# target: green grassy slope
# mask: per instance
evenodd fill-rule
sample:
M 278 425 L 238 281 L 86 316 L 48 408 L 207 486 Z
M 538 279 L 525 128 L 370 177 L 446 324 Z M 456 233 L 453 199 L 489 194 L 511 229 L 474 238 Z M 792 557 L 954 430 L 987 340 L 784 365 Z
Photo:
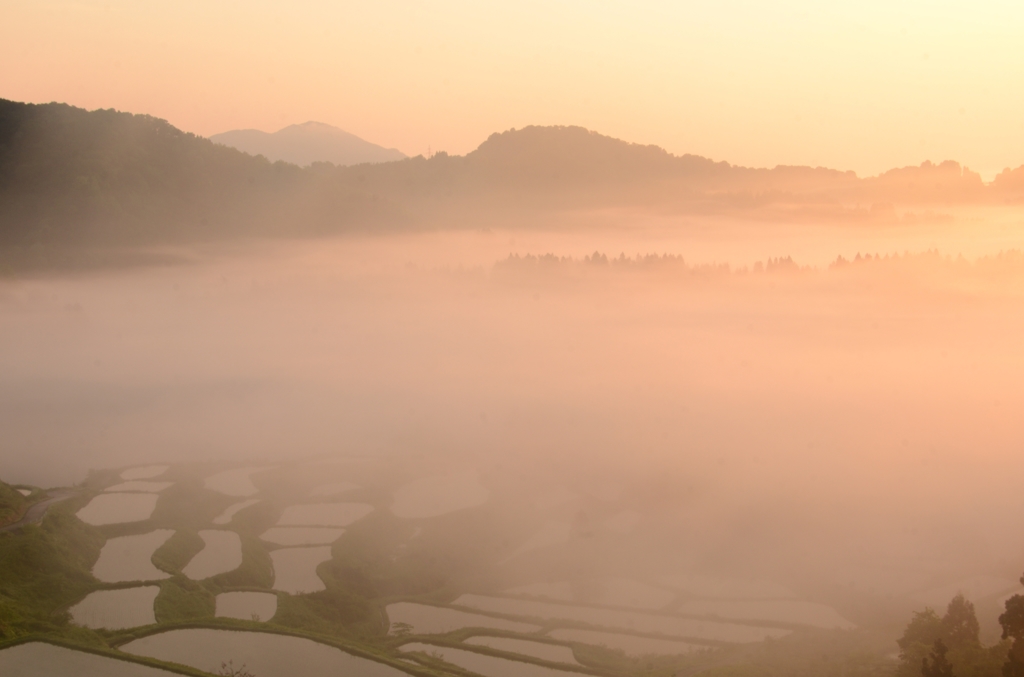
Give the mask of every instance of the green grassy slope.
M 0 640 L 32 633 L 45 633 L 59 636 L 91 634 L 71 626 L 63 610 L 69 602 L 85 595 L 96 583 L 88 571 L 97 556 L 104 539 L 93 529 L 77 521 L 67 503 L 53 505 L 41 524 L 27 527 L 18 533 L 0 534 Z
M 0 480 L 0 526 L 3 526 L 19 519 L 23 512 L 26 506 L 25 498 L 17 491 L 5 483 Z

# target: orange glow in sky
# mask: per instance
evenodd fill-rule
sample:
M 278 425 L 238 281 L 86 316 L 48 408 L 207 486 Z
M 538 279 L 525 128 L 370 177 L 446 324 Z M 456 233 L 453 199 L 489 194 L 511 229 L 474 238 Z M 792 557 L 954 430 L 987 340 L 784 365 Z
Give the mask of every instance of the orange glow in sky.
M 620 138 L 747 165 L 806 164 L 852 169 L 863 175 L 926 160 L 957 159 L 990 179 L 999 169 L 1024 163 L 1024 68 L 1024 3 L 998 0 L 813 2 L 807 0 L 691 2 L 522 1 L 485 3 L 464 1 L 286 2 L 246 1 L 150 3 L 119 0 L 6 0 L 0 4 L 0 98 L 33 102 L 60 101 L 92 109 L 99 107 L 149 113 L 202 136 L 243 127 L 270 130 L 313 119 L 338 126 L 372 141 L 414 155 L 432 149 L 465 154 L 494 131 L 534 124 L 577 124 Z

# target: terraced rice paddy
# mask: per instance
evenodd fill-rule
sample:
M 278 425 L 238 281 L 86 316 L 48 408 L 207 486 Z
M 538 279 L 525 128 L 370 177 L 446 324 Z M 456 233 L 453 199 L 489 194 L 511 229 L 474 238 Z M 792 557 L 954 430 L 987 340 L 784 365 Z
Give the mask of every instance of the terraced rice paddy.
M 313 503 L 315 504 L 294 505 L 286 508 L 277 523 L 278 526 L 312 526 L 345 527 L 361 519 L 373 511 L 373 506 L 363 503 Z
M 483 646 L 502 651 L 520 654 L 533 657 L 552 662 L 563 663 L 574 665 L 579 665 L 570 647 L 534 641 L 503 637 L 477 636 L 469 638 L 463 643 L 476 646 Z
M 344 529 L 338 528 L 310 527 L 274 527 L 263 533 L 260 537 L 264 541 L 284 546 L 315 545 L 326 545 L 334 542 L 344 533 Z
M 242 564 L 242 556 L 241 541 L 239 535 L 233 531 L 215 530 L 201 530 L 198 535 L 204 540 L 204 548 L 183 568 L 182 573 L 193 580 L 200 580 L 236 569 Z
M 277 596 L 271 593 L 249 592 L 228 592 L 216 595 L 215 608 L 215 617 L 222 617 L 266 622 L 272 619 L 276 612 L 278 603 Z
M 127 469 L 120 474 L 120 478 L 124 480 L 136 480 L 151 479 L 160 476 L 169 469 L 169 465 L 150 465 Z
M 399 602 L 387 606 L 386 611 L 391 624 L 391 631 L 394 632 L 397 623 L 409 624 L 415 634 L 441 634 L 464 628 L 483 628 L 525 633 L 540 631 L 540 626 L 527 623 L 498 618 L 442 607 L 406 602 Z
M 713 616 L 735 620 L 762 621 L 785 623 L 828 629 L 853 629 L 855 625 L 840 615 L 832 608 L 818 603 L 794 600 L 696 600 L 685 603 L 677 609 L 678 613 L 690 615 Z
M 659 588 L 627 579 L 610 578 L 567 582 L 539 583 L 515 587 L 504 591 L 508 594 L 543 598 L 560 601 L 611 606 L 618 606 L 638 609 L 655 610 L 664 608 L 675 599 L 675 593 Z
M 316 573 L 316 569 L 321 563 L 331 559 L 331 548 L 326 546 L 319 547 L 287 548 L 273 551 L 270 555 L 274 568 L 275 578 L 273 589 L 294 594 L 313 592 L 326 589 L 325 585 Z
M 183 629 L 169 631 L 135 640 L 121 647 L 125 652 L 177 663 L 216 674 L 221 673 L 221 665 L 230 661 L 237 670 L 244 665 L 247 671 L 259 677 L 336 677 L 341 674 L 363 677 L 406 677 L 405 673 L 388 665 L 351 655 L 339 649 L 307 639 L 269 633 L 207 629 Z
M 251 475 L 267 468 L 257 467 L 249 467 L 229 470 L 207 477 L 204 482 L 205 487 L 228 496 L 244 497 L 256 494 L 258 490 L 251 480 Z
M 467 472 L 424 478 L 403 486 L 395 492 L 391 510 L 397 516 L 403 518 L 427 518 L 439 516 L 485 503 L 489 497 L 489 491 L 481 484 L 474 473 Z
M 132 492 L 157 493 L 171 486 L 173 482 L 128 481 L 105 488 L 105 492 Z
M 325 497 L 334 496 L 351 490 L 358 489 L 357 485 L 347 482 L 338 482 L 336 483 L 326 484 L 315 487 L 310 491 L 309 495 L 313 497 Z
M 131 662 L 70 649 L 41 642 L 30 642 L 0 650 L 0 676 L 9 677 L 173 677 L 175 673 Z
M 658 582 L 669 588 L 693 597 L 717 599 L 781 599 L 794 597 L 793 592 L 784 586 L 770 582 L 694 574 L 674 574 L 676 575 L 662 577 Z
M 161 580 L 171 576 L 156 568 L 152 562 L 152 554 L 173 535 L 175 531 L 168 529 L 160 529 L 145 534 L 120 537 L 109 539 L 104 545 L 92 570 L 92 575 L 101 581 L 111 583 L 117 582 Z
M 260 502 L 260 499 L 248 499 L 229 506 L 226 510 L 213 520 L 213 524 L 222 525 L 227 524 L 231 522 L 236 514 L 242 510 L 250 506 Z
M 527 600 L 491 597 L 469 594 L 463 594 L 453 604 L 483 611 L 530 618 L 539 618 L 548 621 L 571 621 L 595 626 L 677 638 L 742 643 L 758 642 L 768 638 L 786 636 L 790 631 L 780 629 L 683 618 L 630 611 L 560 604 Z
M 651 654 L 660 655 L 675 655 L 686 654 L 706 647 L 699 645 L 669 640 L 656 639 L 634 635 L 578 629 L 557 629 L 548 633 L 550 637 L 560 640 L 605 647 L 614 650 L 620 650 L 630 656 L 642 656 Z
M 77 512 L 76 516 L 85 523 L 95 526 L 143 521 L 150 518 L 156 506 L 158 498 L 157 494 L 131 493 L 107 493 L 96 496 L 84 507 Z
M 130 628 L 156 623 L 153 604 L 160 590 L 159 586 L 142 586 L 133 588 L 95 591 L 91 593 L 82 601 L 69 610 L 72 619 L 76 624 L 95 629 L 105 628 L 110 630 Z
M 419 643 L 413 643 L 401 646 L 401 651 L 410 652 L 416 651 L 426 653 L 454 665 L 486 677 L 578 677 L 580 673 L 561 670 L 519 661 L 496 657 L 465 650 Z

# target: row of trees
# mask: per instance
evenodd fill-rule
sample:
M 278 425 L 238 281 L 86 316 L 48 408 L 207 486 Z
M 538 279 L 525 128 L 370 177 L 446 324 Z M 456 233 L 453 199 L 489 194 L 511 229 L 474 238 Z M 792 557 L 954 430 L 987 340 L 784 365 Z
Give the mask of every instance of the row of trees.
M 1006 601 L 1004 613 L 998 618 L 1002 629 L 1002 640 L 994 646 L 984 647 L 980 640 L 980 628 L 973 603 L 959 593 L 948 605 L 945 615 L 941 617 L 931 608 L 915 613 L 899 641 L 901 663 L 897 671 L 897 677 L 980 677 L 1024 677 L 1024 596 L 1015 595 Z M 1024 586 L 1024 575 L 1020 580 Z

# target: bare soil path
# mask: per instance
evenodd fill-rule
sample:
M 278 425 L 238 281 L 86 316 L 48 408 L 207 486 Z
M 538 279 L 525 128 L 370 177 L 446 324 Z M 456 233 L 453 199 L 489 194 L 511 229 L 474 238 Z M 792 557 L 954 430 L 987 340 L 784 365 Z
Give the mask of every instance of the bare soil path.
M 0 527 L 0 533 L 17 530 L 22 528 L 27 525 L 36 523 L 41 521 L 50 505 L 67 499 L 77 494 L 79 490 L 71 488 L 62 488 L 47 492 L 48 496 L 43 500 L 30 506 L 21 519 L 6 526 Z

